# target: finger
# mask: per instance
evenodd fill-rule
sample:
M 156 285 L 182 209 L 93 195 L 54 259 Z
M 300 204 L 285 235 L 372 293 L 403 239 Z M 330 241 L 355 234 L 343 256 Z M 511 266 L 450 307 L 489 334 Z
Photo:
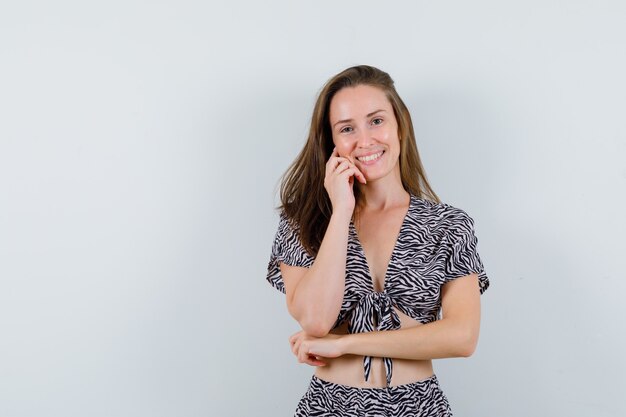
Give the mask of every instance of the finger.
M 336 149 L 336 147 L 334 147 L 332 152 L 327 161 L 327 165 L 329 165 L 335 158 L 339 156 L 338 152 Z
M 294 355 L 299 356 L 300 347 L 301 343 L 298 339 L 294 344 L 292 348 L 292 353 L 293 351 Z
M 343 178 L 347 179 L 350 177 L 354 176 L 356 173 L 355 168 L 350 167 L 343 171 L 338 174 L 337 175 Z
M 307 359 L 307 352 L 301 347 L 300 346 L 297 357 L 298 357 L 298 361 L 301 363 L 306 363 Z
M 334 174 L 337 174 L 342 172 L 351 167 L 351 164 L 346 160 L 343 161 L 337 165 L 333 171 Z
M 328 170 L 327 171 L 325 175 L 326 178 L 332 178 L 336 176 L 338 174 L 349 168 L 349 164 L 346 160 L 346 162 L 337 164 L 335 167 Z
M 290 341 L 290 346 L 291 350 L 294 355 L 297 354 L 297 345 L 296 340 L 292 340 L 294 341 Z
M 323 357 L 315 355 L 314 357 L 316 362 L 320 364 L 319 366 L 325 366 L 327 362 Z
M 352 166 L 354 170 L 354 175 L 360 182 L 365 184 L 366 183 L 366 179 L 364 175 L 356 165 L 352 165 Z
M 309 343 L 305 342 L 301 342 L 298 347 L 298 356 L 299 360 L 301 363 L 305 363 L 309 359 L 310 351 Z
M 331 171 L 337 168 L 338 165 L 344 161 L 350 162 L 345 158 L 340 156 L 336 156 L 330 158 L 327 163 L 327 168 L 331 170 Z
M 335 161 L 340 161 L 345 160 L 350 161 L 348 162 L 353 163 L 353 161 L 348 157 L 341 156 L 335 147 L 332 152 L 327 161 L 327 165 L 332 166 L 332 165 L 336 165 L 338 163 Z
M 317 357 L 313 355 L 308 355 L 306 360 L 305 363 L 311 366 L 325 366 L 326 364 L 327 363 L 323 361 Z
M 366 179 L 363 173 L 357 168 L 356 167 L 357 171 L 357 175 L 356 175 L 360 181 L 364 184 L 366 184 Z
M 355 175 L 361 182 L 365 183 L 366 181 L 365 176 L 355 164 L 351 158 L 344 158 L 342 157 L 340 158 L 347 162 L 350 166 L 354 168 L 356 173 Z M 338 169 L 338 168 L 339 167 L 335 168 Z
M 364 175 L 357 166 L 353 164 L 349 159 L 342 157 L 337 157 L 334 161 L 329 161 L 329 166 L 331 173 L 336 174 L 334 173 L 340 174 L 344 172 L 349 167 L 353 167 L 354 171 L 353 175 L 362 183 L 366 184 L 366 179 Z
M 356 176 L 361 182 L 365 183 L 366 181 L 365 177 L 361 170 L 357 167 L 353 159 L 351 158 L 349 159 L 351 163 L 355 168 L 357 173 Z

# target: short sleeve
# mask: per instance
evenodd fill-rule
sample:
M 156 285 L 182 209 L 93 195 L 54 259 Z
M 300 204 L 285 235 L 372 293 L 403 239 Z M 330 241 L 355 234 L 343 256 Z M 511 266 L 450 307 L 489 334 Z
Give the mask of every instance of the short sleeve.
M 486 273 L 477 249 L 478 240 L 475 234 L 474 227 L 474 221 L 468 214 L 458 208 L 458 213 L 455 217 L 447 232 L 446 239 L 447 251 L 445 265 L 445 282 L 474 273 L 478 275 L 480 292 L 482 295 L 489 286 L 489 279 Z
M 278 227 L 272 247 L 267 269 L 267 280 L 270 284 L 281 292 L 285 293 L 284 284 L 279 265 L 281 261 L 292 266 L 310 267 L 313 263 L 314 259 L 305 249 L 300 240 L 298 231 L 292 228 L 285 213 L 281 211 Z

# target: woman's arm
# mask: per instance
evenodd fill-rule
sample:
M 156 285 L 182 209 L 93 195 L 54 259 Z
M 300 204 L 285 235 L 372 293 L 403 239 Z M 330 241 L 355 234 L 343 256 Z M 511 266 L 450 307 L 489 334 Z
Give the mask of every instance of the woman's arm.
M 327 335 L 336 321 L 341 309 L 344 294 L 349 225 L 355 206 L 353 183 L 357 178 L 361 183 L 366 183 L 365 177 L 349 158 L 341 157 L 335 146 L 325 166 L 324 186 L 329 196 L 333 211 L 319 249 L 312 266 L 308 269 L 301 267 L 293 267 L 283 263 L 279 265 L 284 284 L 288 309 L 290 313 L 299 323 L 304 331 L 311 335 L 321 337 Z
M 317 338 L 302 332 L 295 333 L 290 339 L 292 350 L 300 362 L 313 363 L 317 355 L 322 357 L 318 364 L 323 364 L 323 357 L 336 357 L 347 354 L 419 360 L 424 360 L 451 357 L 468 357 L 474 352 L 478 339 L 480 323 L 480 296 L 477 273 L 452 280 L 442 287 L 442 319 L 423 325 L 403 329 L 350 334 L 339 336 L 330 334 L 323 338 Z
M 298 321 L 304 332 L 311 336 L 322 337 L 328 334 L 339 314 L 344 294 L 348 237 L 351 216 L 338 211 L 332 214 L 326 231 L 315 260 L 310 268 L 291 266 L 281 262 L 280 267 L 285 289 L 287 306 L 290 314 Z

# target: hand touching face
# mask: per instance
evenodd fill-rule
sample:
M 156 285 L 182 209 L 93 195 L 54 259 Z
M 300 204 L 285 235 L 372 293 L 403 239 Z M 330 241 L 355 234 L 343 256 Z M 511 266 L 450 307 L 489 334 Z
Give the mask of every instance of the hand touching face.
M 351 216 L 355 205 L 355 199 L 353 189 L 353 182 L 355 177 L 364 184 L 366 183 L 365 177 L 361 171 L 347 158 L 339 156 L 336 148 L 334 148 L 332 153 L 326 164 L 326 172 L 324 182 L 324 187 L 329 195 L 334 212 L 339 211 L 347 215 Z

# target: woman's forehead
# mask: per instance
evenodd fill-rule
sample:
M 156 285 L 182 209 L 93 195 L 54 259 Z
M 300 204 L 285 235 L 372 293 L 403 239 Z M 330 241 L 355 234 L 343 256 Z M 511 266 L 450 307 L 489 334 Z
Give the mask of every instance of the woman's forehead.
M 344 87 L 335 94 L 330 104 L 330 117 L 331 121 L 340 120 L 357 117 L 366 117 L 370 114 L 378 110 L 385 110 L 390 111 L 391 105 L 384 91 L 379 88 L 365 85 L 360 85 L 355 87 Z

